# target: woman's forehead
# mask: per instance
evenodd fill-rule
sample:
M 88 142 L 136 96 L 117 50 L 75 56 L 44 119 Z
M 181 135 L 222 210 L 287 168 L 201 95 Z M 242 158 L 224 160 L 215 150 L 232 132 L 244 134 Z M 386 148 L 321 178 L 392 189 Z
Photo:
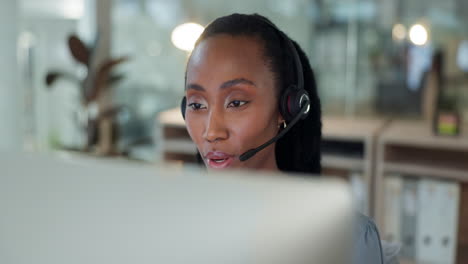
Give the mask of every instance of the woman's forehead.
M 245 36 L 232 36 L 225 34 L 221 34 L 205 39 L 199 43 L 192 53 L 187 66 L 187 79 L 193 74 L 195 75 L 209 73 L 213 74 L 214 72 L 221 73 L 239 73 L 261 74 L 268 70 L 264 59 L 262 46 L 260 42 L 257 38 Z

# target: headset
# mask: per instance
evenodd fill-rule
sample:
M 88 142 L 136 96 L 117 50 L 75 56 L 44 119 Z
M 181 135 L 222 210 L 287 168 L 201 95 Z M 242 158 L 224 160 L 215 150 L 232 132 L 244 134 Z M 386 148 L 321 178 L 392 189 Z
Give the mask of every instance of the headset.
M 272 23 L 264 18 L 259 18 L 262 22 L 269 26 L 277 32 L 280 37 L 288 47 L 293 57 L 297 79 L 296 79 L 297 83 L 288 85 L 286 89 L 283 90 L 279 100 L 279 109 L 282 116 L 285 119 L 286 125 L 276 136 L 258 147 L 249 150 L 239 156 L 239 161 L 245 161 L 249 159 L 257 153 L 281 138 L 296 124 L 301 120 L 306 118 L 310 111 L 310 100 L 308 92 L 304 88 L 304 81 L 302 64 L 298 53 L 291 39 L 287 36 Z M 186 104 L 186 97 L 184 96 L 181 103 L 181 112 L 184 119 L 185 119 Z

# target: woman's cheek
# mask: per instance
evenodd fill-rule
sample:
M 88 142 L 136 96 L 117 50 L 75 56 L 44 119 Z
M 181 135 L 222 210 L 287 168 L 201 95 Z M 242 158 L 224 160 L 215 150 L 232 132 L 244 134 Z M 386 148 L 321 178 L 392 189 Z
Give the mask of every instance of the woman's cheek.
M 241 148 L 251 148 L 252 144 L 257 143 L 258 137 L 261 136 L 262 129 L 261 128 L 263 121 L 259 119 L 258 115 L 244 115 L 244 116 L 232 119 L 229 123 L 231 124 L 230 128 L 231 134 L 235 139 L 238 143 Z
M 203 121 L 198 118 L 192 116 L 188 116 L 186 120 L 186 127 L 190 137 L 195 144 L 200 144 L 201 142 L 203 131 Z

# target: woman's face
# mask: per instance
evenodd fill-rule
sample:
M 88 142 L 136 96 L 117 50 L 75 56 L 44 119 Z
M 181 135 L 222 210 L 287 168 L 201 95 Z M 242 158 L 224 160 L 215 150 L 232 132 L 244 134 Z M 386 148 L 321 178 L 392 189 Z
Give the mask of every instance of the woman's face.
M 193 51 L 187 66 L 186 93 L 187 105 L 185 119 L 188 132 L 195 143 L 207 167 L 213 169 L 236 168 L 243 168 L 277 170 L 274 148 L 275 144 L 269 146 L 246 161 L 240 162 L 239 156 L 250 149 L 258 147 L 273 137 L 278 133 L 278 126 L 282 120 L 278 107 L 274 77 L 264 58 L 261 42 L 257 38 L 242 36 L 232 36 L 221 34 L 203 40 Z

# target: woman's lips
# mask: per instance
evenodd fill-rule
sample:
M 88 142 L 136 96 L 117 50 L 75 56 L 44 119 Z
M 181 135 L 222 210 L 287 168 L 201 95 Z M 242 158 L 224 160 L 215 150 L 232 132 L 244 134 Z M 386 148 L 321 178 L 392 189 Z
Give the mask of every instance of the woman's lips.
M 230 155 L 223 152 L 216 151 L 214 152 L 208 152 L 208 153 L 205 157 L 207 161 L 207 165 L 211 168 L 216 169 L 223 169 L 229 167 L 233 161 L 233 155 Z

